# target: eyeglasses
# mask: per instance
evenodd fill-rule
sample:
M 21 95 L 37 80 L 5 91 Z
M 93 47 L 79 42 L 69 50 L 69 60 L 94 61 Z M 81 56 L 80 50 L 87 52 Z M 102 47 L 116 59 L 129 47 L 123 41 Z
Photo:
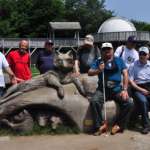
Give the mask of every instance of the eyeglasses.
M 102 51 L 109 50 L 113 49 L 109 47 L 104 47 L 106 48 L 102 48 Z
M 148 54 L 144 52 L 140 52 L 139 55 L 140 56 L 146 56 Z

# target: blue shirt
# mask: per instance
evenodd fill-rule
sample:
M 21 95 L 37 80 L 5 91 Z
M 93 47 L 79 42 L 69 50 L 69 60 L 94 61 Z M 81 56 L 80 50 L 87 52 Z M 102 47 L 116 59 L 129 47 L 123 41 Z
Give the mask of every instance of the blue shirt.
M 129 70 L 128 68 L 129 80 L 133 80 L 136 84 L 144 84 L 148 82 L 150 82 L 150 61 L 147 60 L 147 63 L 144 67 L 142 64 L 140 61 L 141 60 L 138 60 L 136 61 L 130 65 Z
M 51 53 L 48 53 L 44 50 L 43 50 L 39 52 L 38 57 L 36 61 L 36 65 L 40 68 L 40 74 L 43 74 L 50 70 L 53 70 L 54 68 L 54 64 L 53 63 L 55 51 L 53 49 Z
M 127 68 L 122 58 L 118 57 L 114 57 L 114 59 L 115 59 L 118 66 L 118 71 L 113 73 L 108 73 L 110 74 L 104 72 L 104 79 L 109 79 L 115 81 L 121 82 L 121 74 L 122 70 L 126 69 Z M 91 68 L 92 70 L 96 70 L 99 69 L 99 66 L 102 60 L 100 59 L 98 59 L 94 61 L 94 63 Z M 103 77 L 102 72 L 98 74 L 99 81 L 98 82 L 98 86 L 99 84 L 98 88 L 101 90 L 103 90 L 103 85 L 101 81 L 99 80 L 103 80 Z M 123 89 L 122 88 L 122 87 L 119 83 L 117 86 L 111 89 L 106 87 L 105 88 L 106 91 L 111 91 L 109 90 L 113 91 L 111 90 L 115 91 Z M 106 66 L 106 64 L 109 62 L 104 62 Z

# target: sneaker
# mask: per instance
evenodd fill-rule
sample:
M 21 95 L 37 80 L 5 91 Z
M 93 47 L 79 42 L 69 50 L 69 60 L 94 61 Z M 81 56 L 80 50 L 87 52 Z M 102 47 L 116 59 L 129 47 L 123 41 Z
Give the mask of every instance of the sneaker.
M 143 128 L 141 132 L 141 134 L 148 134 L 149 130 L 149 128 Z

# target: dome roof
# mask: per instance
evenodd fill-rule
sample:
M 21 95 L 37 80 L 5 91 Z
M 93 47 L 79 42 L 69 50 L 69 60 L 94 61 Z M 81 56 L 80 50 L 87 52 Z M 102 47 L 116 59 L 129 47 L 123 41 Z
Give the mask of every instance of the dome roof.
M 100 27 L 98 31 L 98 33 L 111 32 L 117 32 L 132 31 L 136 31 L 135 27 L 134 26 L 131 22 L 124 18 L 120 17 L 113 17 L 109 19 L 104 22 Z

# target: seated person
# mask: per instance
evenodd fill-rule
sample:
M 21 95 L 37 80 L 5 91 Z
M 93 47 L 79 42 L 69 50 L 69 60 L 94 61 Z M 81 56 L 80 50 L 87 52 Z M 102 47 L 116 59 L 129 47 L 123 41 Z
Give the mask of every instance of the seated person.
M 131 90 L 134 100 L 139 104 L 139 110 L 141 114 L 142 118 L 142 126 L 143 128 L 141 132 L 143 134 L 148 134 L 149 126 L 148 106 L 148 100 L 150 100 L 149 93 L 150 95 L 150 61 L 148 61 L 149 55 L 149 51 L 147 47 L 141 47 L 139 50 L 139 60 L 136 61 L 132 64 L 131 65 L 128 70 L 129 76 L 129 81 L 131 85 L 132 89 Z
M 121 107 L 121 112 L 120 117 L 117 123 L 113 128 L 111 133 L 114 135 L 115 134 L 121 129 L 125 128 L 132 108 L 133 104 L 132 100 L 128 97 L 128 91 L 127 93 L 128 83 L 128 75 L 127 68 L 122 58 L 113 56 L 114 51 L 111 43 L 103 43 L 101 48 L 104 59 L 105 60 L 99 59 L 95 60 L 94 63 L 91 68 L 88 72 L 88 75 L 91 76 L 98 75 L 99 80 L 98 83 L 98 87 L 96 91 L 93 95 L 91 101 L 90 99 L 90 103 L 92 107 L 94 115 L 94 119 L 97 130 L 94 134 L 96 136 L 101 134 L 104 129 L 105 131 L 106 126 L 102 117 L 102 107 L 104 102 L 103 85 L 103 74 L 104 72 L 105 86 L 105 93 L 106 99 L 111 99 L 113 98 Z M 121 80 L 121 73 L 122 73 L 124 77 L 123 84 L 123 89 L 120 84 Z

